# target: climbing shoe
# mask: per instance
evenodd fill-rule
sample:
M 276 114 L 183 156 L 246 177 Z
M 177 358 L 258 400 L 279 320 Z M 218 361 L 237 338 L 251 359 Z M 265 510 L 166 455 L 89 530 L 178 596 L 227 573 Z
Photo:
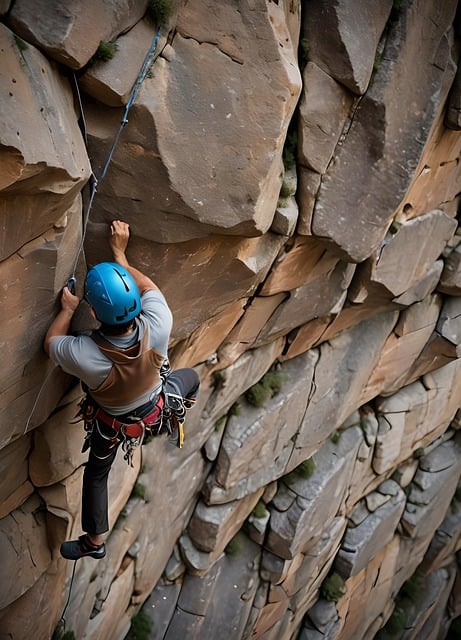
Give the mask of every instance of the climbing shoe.
M 106 548 L 104 543 L 99 546 L 94 545 L 89 539 L 87 535 L 83 533 L 77 540 L 67 541 L 61 544 L 60 552 L 63 557 L 70 560 L 77 560 L 83 557 L 91 557 L 97 559 L 101 559 L 105 557 L 106 553 Z

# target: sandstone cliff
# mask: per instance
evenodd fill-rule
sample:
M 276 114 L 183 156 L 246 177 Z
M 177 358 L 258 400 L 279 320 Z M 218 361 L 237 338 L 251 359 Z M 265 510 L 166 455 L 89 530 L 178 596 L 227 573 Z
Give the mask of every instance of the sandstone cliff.
M 0 639 L 71 637 L 92 640 L 124 639 L 132 618 L 152 621 L 146 638 L 176 640 L 180 638 L 254 640 L 443 639 L 461 614 L 460 574 L 461 372 L 461 126 L 460 17 L 456 0 L 75 0 L 5 0 L 0 3 L 1 68 L 0 172 L 2 355 L 0 386 L 1 542 Z M 199 403 L 188 415 L 185 448 L 178 450 L 163 436 L 138 450 L 133 469 L 120 457 L 111 473 L 109 555 L 103 560 L 64 561 L 58 553 L 61 540 L 80 533 L 80 489 L 85 455 L 81 454 L 82 425 L 72 423 L 81 392 L 77 382 L 54 367 L 42 351 L 43 336 L 59 305 L 60 290 L 74 273 L 79 296 L 87 267 L 109 257 L 108 223 L 116 216 L 131 224 L 129 260 L 159 283 L 175 315 L 170 354 L 173 367 L 196 366 L 203 382 Z M 90 328 L 88 310 L 82 301 L 73 332 Z M 138 75 L 149 50 L 153 51 L 141 83 Z

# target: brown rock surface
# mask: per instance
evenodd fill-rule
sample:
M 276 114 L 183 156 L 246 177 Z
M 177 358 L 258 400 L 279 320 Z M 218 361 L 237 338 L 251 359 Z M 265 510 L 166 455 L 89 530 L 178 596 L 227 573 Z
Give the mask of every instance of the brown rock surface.
M 25 434 L 26 430 L 43 422 L 57 403 L 69 384 L 69 378 L 56 369 L 46 358 L 42 348 L 42 341 L 51 315 L 55 312 L 56 297 L 70 274 L 80 240 L 80 222 L 76 211 L 69 211 L 68 225 L 62 229 L 53 229 L 35 240 L 24 245 L 20 251 L 0 264 L 3 285 L 0 295 L 0 302 L 6 321 L 3 325 L 3 364 L 0 381 L 1 415 L 0 441 L 5 444 L 13 438 Z M 18 308 L 22 300 L 27 300 L 27 304 L 19 313 Z
M 414 304 L 400 314 L 399 320 L 383 348 L 380 358 L 363 391 L 365 399 L 381 394 L 388 395 L 403 387 L 409 372 L 431 337 L 439 316 L 441 305 L 440 299 L 436 296 L 428 296 L 424 301 Z
M 0 174 L 0 218 L 3 231 L 0 246 L 0 258 L 5 259 L 29 241 L 48 230 L 71 207 L 90 174 L 90 168 L 81 134 L 76 121 L 70 84 L 46 58 L 33 46 L 20 42 L 4 25 L 0 25 L 0 46 L 2 50 L 2 65 L 0 73 L 0 97 L 2 104 L 2 118 L 0 128 L 1 154 L 2 160 Z
M 20 507 L 7 516 L 1 519 L 0 524 L 2 566 L 5 578 L 1 583 L 0 609 L 3 609 L 27 591 L 49 567 L 51 558 L 46 536 L 45 514 L 39 512 L 41 502 L 38 496 L 32 496 Z M 30 517 L 34 513 L 34 517 Z
M 404 33 L 398 27 L 390 32 L 382 57 L 382 61 L 371 86 L 356 109 L 347 137 L 323 181 L 314 212 L 312 229 L 314 234 L 331 240 L 333 246 L 352 261 L 361 262 L 378 247 L 386 232 L 392 213 L 404 195 L 428 137 L 432 121 L 446 93 L 453 71 L 451 64 L 449 43 L 445 34 L 452 21 L 457 2 L 451 1 L 444 4 L 442 12 L 428 0 L 419 0 L 405 9 Z M 421 19 L 425 20 L 433 11 L 434 18 L 426 34 L 423 51 L 419 43 Z M 415 68 L 409 63 L 416 56 L 420 62 Z M 438 66 L 432 64 L 435 57 L 439 60 Z
M 171 2 L 172 12 L 148 26 L 144 19 L 146 0 L 47 3 L 18 0 L 0 4 L 1 92 L 4 115 L 0 129 L 0 266 L 2 322 L 0 392 L 1 544 L 4 573 L 0 618 L 1 638 L 52 638 L 66 602 L 66 629 L 77 638 L 122 639 L 140 609 L 153 621 L 156 640 L 229 636 L 233 640 L 351 640 L 376 638 L 395 609 L 400 588 L 419 568 L 425 571 L 424 591 L 408 613 L 406 632 L 430 639 L 447 635 L 450 621 L 461 614 L 456 509 L 460 474 L 459 430 L 461 422 L 459 241 L 461 136 L 457 121 L 460 34 L 455 2 L 319 0 L 274 2 L 264 0 Z M 140 448 L 130 468 L 120 452 L 109 477 L 110 523 L 106 558 L 68 563 L 58 553 L 62 540 L 81 534 L 82 425 L 67 424 L 76 412 L 81 388 L 44 358 L 43 336 L 58 308 L 61 288 L 75 271 L 79 297 L 88 266 L 110 258 L 108 224 L 114 216 L 130 223 L 129 261 L 160 285 L 174 313 L 174 326 L 169 353 L 173 367 L 195 366 L 202 382 L 198 402 L 185 418 L 186 441 L 180 450 L 164 435 Z M 161 29 L 155 59 L 127 116 L 124 106 L 156 27 Z M 83 69 L 101 39 L 114 40 L 119 47 L 111 61 Z M 325 600 L 329 577 L 342 564 L 346 591 L 335 603 Z M 96 325 L 84 303 L 74 317 L 71 332 L 87 331 Z M 91 210 L 85 185 L 92 165 L 96 179 Z M 255 407 L 255 387 L 269 398 Z
M 362 0 L 353 0 L 352 7 L 348 0 L 336 0 L 332 3 L 325 0 L 315 0 L 309 8 L 304 23 L 304 34 L 309 44 L 309 58 L 323 70 L 354 93 L 363 94 L 372 74 L 374 57 L 378 43 L 392 7 L 392 2 L 388 0 L 383 2 L 376 0 L 369 2 Z
M 116 36 L 132 27 L 142 16 L 146 10 L 147 0 L 90 0 L 65 0 L 59 3 L 59 8 L 45 0 L 18 0 L 14 5 L 9 17 L 10 22 L 15 32 L 28 41 L 33 43 L 46 52 L 48 56 L 73 69 L 79 69 L 86 64 L 97 49 L 100 41 L 112 41 Z
M 103 61 L 89 67 L 79 78 L 79 86 L 83 92 L 110 107 L 118 107 L 122 105 L 126 105 L 145 58 L 148 53 L 156 35 L 156 29 L 151 20 L 145 19 L 140 21 L 126 33 L 117 38 L 115 43 L 117 50 L 113 60 Z M 158 55 L 165 44 L 165 38 L 158 38 L 154 54 L 152 60 Z M 124 70 L 122 75 L 119 71 L 120 67 Z
M 354 100 L 347 90 L 332 77 L 313 62 L 309 62 L 303 71 L 303 92 L 299 107 L 300 113 L 299 138 L 300 148 L 298 152 L 300 163 L 321 174 L 326 172 L 351 109 Z
M 439 289 L 444 293 L 455 295 L 461 295 L 461 244 L 459 244 L 449 255 L 446 259 L 444 269 L 440 281 Z
M 151 78 L 144 83 L 125 132 L 125 143 L 117 149 L 109 181 L 101 188 L 99 202 L 95 208 L 95 220 L 114 215 L 114 196 L 124 199 L 127 220 L 143 217 L 143 225 L 149 218 L 156 227 L 151 239 L 164 242 L 176 242 L 213 233 L 226 232 L 233 235 L 258 235 L 268 230 L 271 225 L 280 188 L 281 156 L 286 130 L 301 88 L 300 76 L 290 35 L 280 14 L 283 9 L 272 3 L 267 13 L 266 4 L 258 0 L 259 10 L 252 10 L 251 4 L 244 3 L 238 11 L 226 2 L 185 4 L 180 12 L 173 45 L 174 54 L 169 61 L 160 58 L 153 69 Z M 112 137 L 106 124 L 102 132 L 96 131 L 96 125 L 89 120 L 89 131 L 99 148 Z M 271 91 L 271 104 L 254 97 Z M 99 164 L 101 150 L 93 144 L 91 148 Z M 147 126 L 156 135 L 148 138 L 144 133 Z M 214 30 L 214 41 L 210 42 L 209 29 Z M 219 7 L 219 27 L 214 18 Z M 139 194 L 140 181 L 147 188 Z M 265 73 L 265 66 L 271 69 L 269 75 Z
M 355 575 L 369 565 L 373 557 L 391 541 L 405 506 L 405 494 L 397 484 L 391 480 L 378 487 L 378 494 L 390 492 L 388 501 L 368 515 L 358 524 L 347 529 L 340 549 L 335 560 L 335 568 L 345 578 Z
M 86 460 L 87 456 L 81 454 L 81 450 L 84 434 L 82 422 L 75 423 L 76 409 L 76 403 L 83 397 L 78 386 L 76 392 L 71 393 L 65 406 L 59 409 L 40 427 L 34 431 L 34 447 L 29 459 L 29 471 L 31 479 L 36 487 L 42 487 L 57 483 L 67 477 Z
M 372 281 L 383 285 L 394 296 L 399 296 L 420 280 L 441 254 L 457 227 L 457 222 L 441 211 L 433 211 L 409 221 L 402 225 L 394 235 L 384 244 L 375 260 L 372 261 L 371 276 Z
M 319 537 L 324 529 L 328 528 L 339 511 L 345 498 L 344 492 L 349 483 L 361 438 L 360 429 L 352 429 L 346 431 L 341 437 L 337 446 L 328 441 L 313 457 L 315 469 L 311 477 L 304 479 L 301 472 L 294 472 L 285 478 L 273 500 L 274 507 L 271 511 L 270 526 L 265 547 L 282 558 L 291 559 L 300 551 L 305 551 L 312 544 L 311 540 Z
M 27 458 L 29 454 L 31 445 L 31 436 L 18 439 L 0 450 L 0 471 L 2 479 L 0 494 L 0 519 L 6 516 L 17 508 L 21 506 L 34 490 L 33 486 L 29 480 Z
M 209 569 L 226 549 L 240 529 L 263 493 L 264 489 L 262 488 L 256 492 L 237 501 L 229 502 L 224 505 L 215 505 L 207 506 L 202 501 L 198 503 L 190 520 L 187 533 L 192 543 L 199 551 L 208 554 L 207 563 Z M 202 568 L 200 573 L 205 573 L 205 567 Z

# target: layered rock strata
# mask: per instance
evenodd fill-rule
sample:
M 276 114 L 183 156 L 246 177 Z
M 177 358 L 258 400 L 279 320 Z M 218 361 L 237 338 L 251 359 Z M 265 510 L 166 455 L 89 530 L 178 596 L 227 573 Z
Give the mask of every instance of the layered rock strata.
M 457 1 L 310 0 L 175 1 L 111 0 L 0 2 L 1 93 L 0 168 L 2 363 L 0 378 L 1 551 L 0 638 L 51 638 L 63 624 L 77 639 L 122 640 L 138 615 L 150 621 L 149 638 L 172 640 L 179 638 L 277 640 L 444 639 L 461 615 L 459 553 L 461 542 L 460 476 L 461 472 L 461 240 L 460 27 Z M 129 260 L 159 283 L 175 316 L 169 356 L 174 367 L 195 366 L 203 381 L 198 404 L 189 412 L 182 451 L 163 436 L 138 449 L 132 468 L 120 456 L 111 472 L 108 553 L 104 560 L 83 559 L 74 566 L 59 556 L 60 541 L 79 534 L 83 429 L 73 421 L 82 392 L 77 382 L 50 364 L 42 350 L 43 335 L 59 307 L 59 293 L 71 274 L 76 276 L 79 296 L 87 267 L 111 257 L 107 240 L 108 225 L 115 216 L 130 223 Z M 156 46 L 133 103 L 129 102 L 143 61 L 153 42 Z M 82 301 L 72 331 L 91 329 L 88 307 Z

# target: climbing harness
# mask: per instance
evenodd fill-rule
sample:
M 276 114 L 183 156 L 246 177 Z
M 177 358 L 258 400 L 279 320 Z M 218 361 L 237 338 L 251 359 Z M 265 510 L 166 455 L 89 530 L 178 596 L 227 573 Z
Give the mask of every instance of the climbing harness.
M 85 434 L 82 450 L 82 454 L 90 447 L 92 434 L 96 430 L 101 437 L 111 442 L 111 449 L 121 443 L 122 449 L 125 453 L 124 458 L 130 466 L 133 466 L 132 459 L 136 448 L 145 442 L 145 438 L 154 437 L 165 433 L 171 436 L 176 436 L 176 445 L 181 449 L 184 442 L 184 421 L 187 407 L 192 405 L 192 400 L 186 401 L 182 396 L 162 390 L 145 416 L 139 416 L 127 414 L 123 416 L 114 416 L 108 413 L 94 401 L 88 392 L 80 402 L 79 409 L 74 422 L 83 420 L 84 424 Z M 105 431 L 101 430 L 101 423 L 110 429 L 110 435 Z
M 124 128 L 128 121 L 128 114 L 138 94 L 142 83 L 146 76 L 153 61 L 153 55 L 157 47 L 160 33 L 160 27 L 158 27 L 134 84 L 127 103 L 124 112 L 121 122 L 100 177 L 98 181 L 102 181 L 106 175 L 114 154 L 117 143 Z M 86 210 L 82 214 L 83 218 L 82 225 L 82 236 L 73 265 L 72 271 L 67 284 L 71 292 L 75 291 L 75 287 L 77 280 L 75 274 L 80 257 L 84 249 L 87 228 L 90 214 L 97 191 L 98 180 L 91 168 L 91 174 L 89 182 L 90 186 L 90 194 Z M 36 396 L 31 410 L 28 416 L 23 433 L 24 436 L 28 431 L 31 420 L 43 391 L 51 375 L 55 371 L 56 365 L 46 375 L 40 387 Z M 82 102 L 75 74 L 74 72 L 73 77 L 77 95 L 82 123 L 82 135 L 87 146 L 87 133 L 86 124 Z

